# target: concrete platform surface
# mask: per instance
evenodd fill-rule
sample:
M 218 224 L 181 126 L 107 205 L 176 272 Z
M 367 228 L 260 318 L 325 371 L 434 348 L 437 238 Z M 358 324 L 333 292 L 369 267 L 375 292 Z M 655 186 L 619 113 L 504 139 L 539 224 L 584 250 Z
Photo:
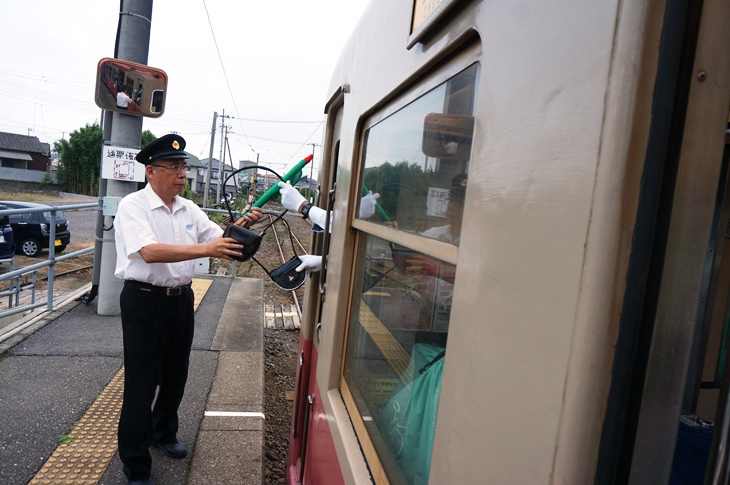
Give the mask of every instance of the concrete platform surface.
M 97 316 L 95 303 L 73 302 L 56 311 L 45 314 L 0 345 L 0 484 L 66 483 L 118 485 L 127 483 L 116 450 L 116 425 L 121 398 L 120 386 L 115 381 L 123 382 L 123 359 L 121 317 Z M 263 479 L 264 416 L 263 411 L 263 283 L 256 279 L 202 276 L 211 282 L 196 312 L 196 330 L 186 393 L 180 408 L 180 429 L 178 437 L 189 449 L 188 457 L 174 461 L 152 448 L 152 476 L 158 485 L 203 484 L 260 484 Z

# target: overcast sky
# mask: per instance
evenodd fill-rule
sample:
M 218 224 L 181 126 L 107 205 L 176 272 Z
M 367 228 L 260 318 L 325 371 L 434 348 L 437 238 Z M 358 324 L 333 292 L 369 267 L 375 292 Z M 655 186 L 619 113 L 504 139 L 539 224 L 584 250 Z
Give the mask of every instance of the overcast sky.
M 340 52 L 369 0 L 154 0 L 148 65 L 164 70 L 170 77 L 164 115 L 158 119 L 145 118 L 142 128 L 159 137 L 174 130 L 186 138 L 188 151 L 201 158 L 208 158 L 213 112 L 229 115 L 229 144 L 233 160 L 257 160 L 281 171 L 313 152 L 311 143 L 321 144 L 324 113 L 331 75 Z M 0 131 L 35 136 L 50 145 L 85 125 L 101 122 L 101 111 L 94 102 L 96 66 L 100 58 L 113 57 L 120 1 L 111 0 L 0 0 Z M 214 146 L 214 158 L 220 158 L 220 118 Z M 321 146 L 314 150 L 317 165 L 320 159 Z

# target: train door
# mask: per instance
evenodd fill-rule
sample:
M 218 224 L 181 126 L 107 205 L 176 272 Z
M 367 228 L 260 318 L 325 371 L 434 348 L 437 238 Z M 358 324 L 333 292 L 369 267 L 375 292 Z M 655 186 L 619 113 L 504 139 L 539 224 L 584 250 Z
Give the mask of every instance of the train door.
M 318 483 L 311 476 L 323 472 L 328 475 L 327 483 L 338 483 L 336 478 L 340 467 L 332 464 L 334 452 L 331 448 L 331 440 L 324 439 L 317 428 L 318 424 L 312 424 L 312 415 L 319 403 L 316 378 L 310 377 L 316 375 L 319 350 L 319 337 L 322 326 L 322 310 L 327 288 L 327 256 L 329 252 L 330 231 L 329 218 L 323 231 L 313 231 L 311 244 L 312 254 L 323 255 L 322 270 L 307 275 L 309 279 L 304 296 L 304 312 L 299 343 L 299 352 L 288 461 L 288 483 Z M 343 101 L 347 88 L 340 88 L 325 107 L 328 119 L 319 178 L 319 188 L 315 205 L 325 208 L 329 212 L 333 207 L 336 188 L 337 171 L 340 155 Z M 325 457 L 326 463 L 322 463 L 321 457 L 324 450 L 331 450 L 331 454 Z M 310 440 L 313 435 L 319 437 Z M 318 462 L 313 467 L 311 462 Z
M 675 484 L 728 483 L 730 476 L 727 445 L 730 422 L 727 375 L 727 353 L 730 312 L 730 247 L 730 188 L 728 184 L 728 107 L 730 103 L 730 51 L 729 2 L 668 3 L 663 44 L 654 101 L 655 111 L 652 125 L 618 345 L 597 473 L 596 483 L 666 483 Z M 663 107 L 670 107 L 662 116 L 655 116 Z

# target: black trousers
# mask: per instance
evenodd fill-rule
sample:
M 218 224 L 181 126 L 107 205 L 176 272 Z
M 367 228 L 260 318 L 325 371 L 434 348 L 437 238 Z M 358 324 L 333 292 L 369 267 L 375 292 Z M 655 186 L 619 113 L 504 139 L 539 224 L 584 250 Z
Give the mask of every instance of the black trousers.
M 125 474 L 131 480 L 143 480 L 150 476 L 151 466 L 151 456 L 149 450 L 152 440 L 162 443 L 175 441 L 178 428 L 178 409 L 184 393 L 188 372 L 190 352 L 194 333 L 194 296 L 192 290 L 177 296 L 169 296 L 147 292 L 125 285 L 120 296 L 121 314 L 123 333 L 125 377 L 123 402 L 118 430 L 118 447 Z M 156 401 L 155 392 L 159 386 Z

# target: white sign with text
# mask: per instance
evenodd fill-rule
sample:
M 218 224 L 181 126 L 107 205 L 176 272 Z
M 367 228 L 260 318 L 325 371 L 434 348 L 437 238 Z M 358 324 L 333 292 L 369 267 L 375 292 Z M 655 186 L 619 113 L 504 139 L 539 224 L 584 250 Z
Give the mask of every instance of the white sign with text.
M 145 182 L 145 167 L 134 159 L 140 150 L 131 148 L 113 146 L 109 145 L 102 146 L 102 178 L 107 179 L 128 181 L 135 182 Z

